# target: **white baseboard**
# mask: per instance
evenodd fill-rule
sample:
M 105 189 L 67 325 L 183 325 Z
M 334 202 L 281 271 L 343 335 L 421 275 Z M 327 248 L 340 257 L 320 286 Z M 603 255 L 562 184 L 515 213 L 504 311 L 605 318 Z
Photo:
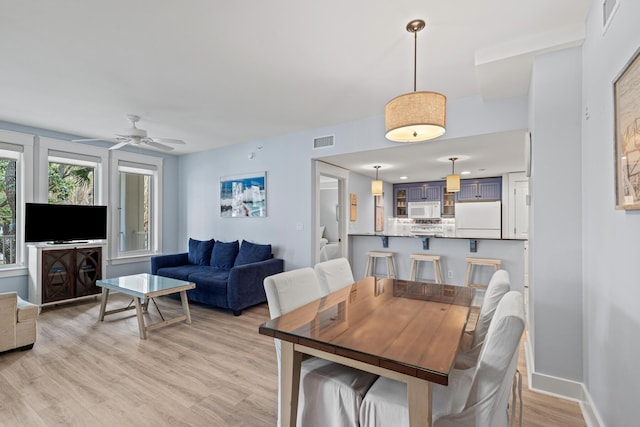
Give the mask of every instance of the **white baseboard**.
M 533 361 L 533 357 L 528 335 L 525 342 L 525 352 L 527 368 L 527 373 L 529 388 L 533 391 L 577 402 L 581 408 L 582 414 L 588 427 L 605 427 L 604 423 L 599 415 L 588 391 L 583 383 L 543 374 L 537 373 Z

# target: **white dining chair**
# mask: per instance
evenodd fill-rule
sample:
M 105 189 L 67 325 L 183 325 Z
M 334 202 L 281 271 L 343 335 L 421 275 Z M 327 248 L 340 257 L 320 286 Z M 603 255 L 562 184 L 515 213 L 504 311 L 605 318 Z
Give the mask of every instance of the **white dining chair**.
M 316 264 L 314 269 L 318 279 L 322 296 L 351 285 L 355 282 L 349 261 L 345 258 L 338 258 Z
M 464 332 L 458 353 L 456 357 L 455 366 L 458 369 L 465 369 L 474 366 L 480 353 L 483 344 L 489 327 L 499 302 L 506 293 L 510 291 L 510 280 L 508 272 L 502 269 L 493 273 L 487 288 L 484 292 L 484 296 L 476 324 L 473 330 Z
M 464 370 L 453 369 L 447 386 L 432 384 L 432 421 L 434 427 L 474 427 L 478 426 L 507 427 L 509 423 L 508 403 L 517 362 L 520 341 L 524 330 L 524 307 L 522 295 L 516 291 L 510 291 L 500 300 L 475 367 Z M 409 426 L 409 419 L 406 384 L 381 376 L 369 390 L 366 395 L 360 410 L 360 427 L 378 427 L 389 426 L 400 427 Z
M 343 426 L 357 426 L 360 406 L 366 392 L 376 379 L 376 375 L 315 357 L 310 357 L 303 360 L 301 365 L 297 425 L 306 427 Z M 307 267 L 266 277 L 264 283 L 271 319 L 277 317 L 320 298 L 320 286 L 314 269 Z M 279 384 L 281 376 L 281 341 L 275 338 Z M 278 389 L 278 426 L 281 425 L 280 403 L 282 390 Z

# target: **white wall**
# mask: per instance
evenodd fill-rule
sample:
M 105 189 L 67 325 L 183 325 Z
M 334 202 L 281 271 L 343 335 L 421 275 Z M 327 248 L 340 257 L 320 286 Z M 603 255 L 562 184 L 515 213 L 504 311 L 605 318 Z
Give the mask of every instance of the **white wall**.
M 530 304 L 535 313 L 529 337 L 533 345 L 534 371 L 538 374 L 577 381 L 583 380 L 582 343 L 581 199 L 580 126 L 581 90 L 581 49 L 577 47 L 539 56 L 534 63 L 530 93 L 531 113 L 532 151 L 530 238 Z
M 640 211 L 615 211 L 614 172 L 613 81 L 640 46 L 640 32 L 638 25 L 640 1 L 618 0 L 619 8 L 607 32 L 603 34 L 600 1 L 594 0 L 587 24 L 587 37 L 583 46 L 582 63 L 583 76 L 582 93 L 582 170 L 583 214 L 582 239 L 584 296 L 585 380 L 590 395 L 604 423 L 609 426 L 629 426 L 638 424 L 637 405 L 637 390 L 640 383 L 640 368 L 638 362 L 640 351 L 640 308 L 640 288 L 637 269 L 639 262 Z
M 371 186 L 372 178 L 355 172 L 350 172 L 349 177 L 349 193 L 356 194 L 358 203 L 357 208 L 357 221 L 349 221 L 349 234 L 360 233 L 374 233 L 375 228 L 374 207 L 374 197 L 371 193 Z M 392 206 L 393 202 L 393 187 L 391 183 L 383 182 L 384 211 L 385 219 L 385 232 L 387 229 L 387 218 L 393 216 Z
M 181 156 L 179 160 L 179 230 L 178 245 L 185 250 L 189 238 L 215 238 L 223 241 L 245 239 L 260 243 L 272 243 L 276 257 L 284 258 L 286 270 L 309 266 L 311 243 L 309 228 L 311 219 L 311 159 L 337 154 L 400 146 L 384 139 L 384 118 L 380 116 L 325 128 L 239 145 L 234 145 L 207 152 Z M 477 98 L 449 101 L 447 139 L 478 134 L 527 128 L 527 104 L 525 98 L 517 98 L 485 104 Z M 267 171 L 267 218 L 219 218 L 219 184 L 221 176 L 256 171 Z M 312 150 L 312 140 L 319 135 L 335 135 L 336 147 Z M 370 205 L 363 193 L 358 195 L 358 219 L 367 214 L 360 204 Z M 391 214 L 392 191 L 390 187 L 385 192 L 385 211 Z M 250 151 L 257 153 L 252 161 L 247 157 Z

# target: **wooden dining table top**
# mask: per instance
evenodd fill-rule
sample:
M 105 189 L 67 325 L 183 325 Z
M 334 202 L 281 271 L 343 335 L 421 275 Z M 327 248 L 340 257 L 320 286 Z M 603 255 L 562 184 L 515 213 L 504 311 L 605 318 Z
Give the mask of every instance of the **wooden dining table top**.
M 469 316 L 474 289 L 468 287 L 407 281 L 403 280 L 368 277 L 260 325 L 258 333 L 321 351 L 338 355 L 444 385 L 448 385 L 449 373 L 453 367 L 456 353 Z

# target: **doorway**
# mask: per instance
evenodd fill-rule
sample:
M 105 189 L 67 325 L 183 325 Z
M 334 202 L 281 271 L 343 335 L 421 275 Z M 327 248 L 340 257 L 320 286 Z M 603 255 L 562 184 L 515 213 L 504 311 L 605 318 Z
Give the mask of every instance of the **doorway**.
M 313 246 L 311 251 L 312 257 L 312 266 L 319 262 L 342 257 L 347 257 L 348 251 L 347 222 L 348 206 L 348 179 L 349 171 L 320 161 L 314 161 L 315 178 L 314 183 L 314 205 L 312 209 L 313 217 L 312 224 L 314 224 L 311 241 Z

